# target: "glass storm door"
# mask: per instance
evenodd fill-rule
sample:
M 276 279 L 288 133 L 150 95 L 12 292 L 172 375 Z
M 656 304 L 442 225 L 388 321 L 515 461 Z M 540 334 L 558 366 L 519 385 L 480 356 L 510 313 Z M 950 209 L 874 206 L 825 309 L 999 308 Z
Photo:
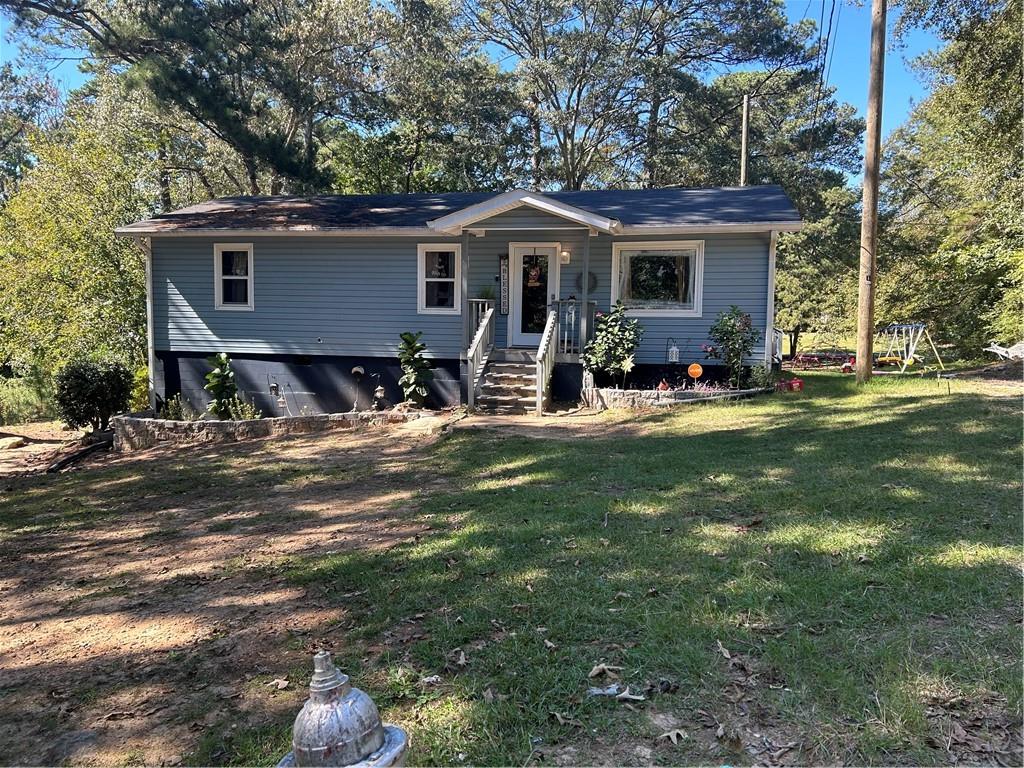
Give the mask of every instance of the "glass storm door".
M 540 342 L 550 306 L 557 297 L 557 245 L 553 244 L 511 244 L 512 302 L 509 320 L 509 346 L 537 347 Z

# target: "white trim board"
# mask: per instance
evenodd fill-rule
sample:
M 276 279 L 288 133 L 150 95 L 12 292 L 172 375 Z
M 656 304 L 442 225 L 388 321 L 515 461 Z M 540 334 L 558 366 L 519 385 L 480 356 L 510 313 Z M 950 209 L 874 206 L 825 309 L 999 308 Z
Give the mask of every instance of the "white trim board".
M 635 309 L 627 308 L 627 315 L 638 317 L 694 318 L 702 317 L 702 308 L 704 273 L 704 240 L 692 240 L 690 241 L 652 241 L 614 242 L 612 250 L 610 302 L 613 307 L 619 298 L 621 251 L 634 249 L 667 250 L 694 249 L 695 253 L 693 269 L 693 309 Z
M 771 235 L 768 253 L 767 274 L 767 296 L 765 342 L 765 368 L 771 368 L 773 361 L 773 341 L 775 302 L 776 262 L 776 252 L 778 237 L 778 232 L 773 231 Z
M 226 227 L 222 228 L 201 228 L 170 230 L 154 228 L 142 228 L 122 227 L 114 230 L 116 235 L 124 237 L 150 237 L 154 238 L 195 237 L 209 238 L 222 237 L 250 238 L 256 237 L 446 237 L 453 233 L 429 227 L 410 227 L 320 228 L 258 228 L 239 229 Z M 614 232 L 609 233 L 587 225 L 559 227 L 541 227 L 542 231 L 560 229 L 590 229 L 593 234 L 609 234 L 613 236 L 695 235 L 725 233 L 745 234 L 779 232 L 798 232 L 804 227 L 803 222 L 771 222 L 763 223 L 645 226 L 635 225 L 621 226 Z M 470 224 L 464 227 L 469 230 L 486 231 L 516 231 L 497 227 L 474 227 Z
M 462 243 L 440 242 L 442 243 L 418 243 L 417 248 L 417 313 L 431 315 L 460 315 L 462 308 L 461 304 L 462 296 Z M 439 281 L 453 281 L 454 287 L 453 308 L 426 307 L 426 285 L 425 254 L 430 251 L 450 251 L 454 253 L 454 271 L 453 278 L 438 278 Z
M 215 310 L 222 311 L 254 311 L 254 251 L 252 243 L 219 243 L 214 243 L 214 278 Z M 224 303 L 223 298 L 223 279 L 243 279 L 239 277 L 227 276 L 223 275 L 221 254 L 225 251 L 247 251 L 247 273 L 245 277 L 247 284 L 247 300 L 246 304 L 236 303 Z
M 427 222 L 432 230 L 455 233 L 479 221 L 521 206 L 526 206 L 576 223 L 584 227 L 590 227 L 609 234 L 614 234 L 622 228 L 618 220 L 603 216 L 550 198 L 540 193 L 522 189 L 516 189 Z
M 529 347 L 538 345 L 540 334 L 531 334 L 539 338 L 535 339 L 516 340 L 519 335 L 515 328 L 516 322 L 521 323 L 521 300 L 522 258 L 525 254 L 516 252 L 537 249 L 552 249 L 552 254 L 549 258 L 548 283 L 547 290 L 549 296 L 560 297 L 560 273 L 559 254 L 561 250 L 561 242 L 529 242 L 516 241 L 508 243 L 510 280 L 509 289 L 509 313 L 506 326 L 506 344 L 510 347 Z

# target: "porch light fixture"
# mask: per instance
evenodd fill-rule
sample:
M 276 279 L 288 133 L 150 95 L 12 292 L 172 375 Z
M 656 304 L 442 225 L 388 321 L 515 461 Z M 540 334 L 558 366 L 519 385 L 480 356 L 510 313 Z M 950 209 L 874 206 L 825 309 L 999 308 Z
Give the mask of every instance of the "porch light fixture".
M 680 351 L 674 338 L 669 337 L 666 342 L 666 359 L 669 364 L 679 364 L 680 360 Z
M 571 258 L 571 252 L 568 250 L 561 250 L 559 254 L 560 260 L 560 265 L 566 265 L 570 264 Z

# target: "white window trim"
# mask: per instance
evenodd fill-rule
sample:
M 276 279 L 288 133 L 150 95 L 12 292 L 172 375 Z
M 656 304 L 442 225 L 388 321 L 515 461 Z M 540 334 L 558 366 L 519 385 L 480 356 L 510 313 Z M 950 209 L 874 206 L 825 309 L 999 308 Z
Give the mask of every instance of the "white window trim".
M 252 243 L 215 243 L 214 249 L 215 299 L 215 306 L 216 310 L 233 311 L 254 311 L 254 260 Z M 223 298 L 223 279 L 242 279 L 235 277 L 223 275 L 221 255 L 225 251 L 246 251 L 248 255 L 247 270 L 247 303 L 224 303 Z
M 614 305 L 619 299 L 621 251 L 638 249 L 651 250 L 668 250 L 693 249 L 695 253 L 693 276 L 693 309 L 635 309 L 627 308 L 627 315 L 639 317 L 664 317 L 697 318 L 702 317 L 704 246 L 704 240 L 693 240 L 691 241 L 665 241 L 619 242 L 613 243 L 611 285 L 611 304 Z
M 417 247 L 417 314 L 448 315 L 461 315 L 461 243 L 442 243 L 420 243 Z M 425 256 L 428 251 L 454 251 L 454 278 L 429 278 L 430 280 L 442 282 L 454 282 L 454 304 L 453 308 L 431 307 L 426 307 L 426 283 L 428 279 L 425 272 Z

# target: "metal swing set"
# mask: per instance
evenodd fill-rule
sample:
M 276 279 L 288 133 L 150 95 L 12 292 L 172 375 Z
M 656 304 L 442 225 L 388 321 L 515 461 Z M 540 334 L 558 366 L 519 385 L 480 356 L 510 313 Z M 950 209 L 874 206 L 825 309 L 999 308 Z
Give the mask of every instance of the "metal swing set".
M 946 370 L 943 361 L 924 323 L 889 324 L 879 332 L 879 339 L 878 348 L 886 347 L 886 353 L 878 355 L 875 362 L 879 367 L 900 365 L 899 373 L 904 373 L 907 368 L 922 360 L 916 353 L 922 339 L 927 341 L 941 369 Z

